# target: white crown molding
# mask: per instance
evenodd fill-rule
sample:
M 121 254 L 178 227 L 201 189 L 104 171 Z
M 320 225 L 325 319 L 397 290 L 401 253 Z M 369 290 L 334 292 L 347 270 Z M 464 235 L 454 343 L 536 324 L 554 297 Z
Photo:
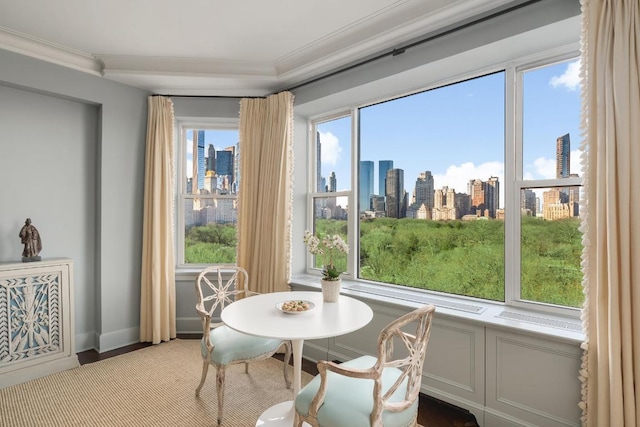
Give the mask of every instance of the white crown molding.
M 102 65 L 96 58 L 89 54 L 77 51 L 8 29 L 0 27 L 0 48 L 5 50 L 10 51 L 84 72 L 95 75 L 101 75 L 102 71 Z
M 152 74 L 146 73 L 109 71 L 105 74 L 105 78 L 125 84 L 147 90 L 152 93 L 178 95 L 227 96 L 263 96 L 271 93 L 277 88 L 277 80 L 273 78 L 247 77 L 231 76 L 227 77 L 213 76 L 175 75 L 165 75 L 161 73 Z
M 317 46 L 313 49 L 309 46 L 277 60 L 275 64 L 278 73 L 278 77 L 284 80 L 300 82 L 328 72 L 352 62 L 358 58 L 364 58 L 378 54 L 383 51 L 399 47 L 406 44 L 407 40 L 414 40 L 459 22 L 501 7 L 513 2 L 513 0 L 457 0 L 444 7 L 431 13 L 423 14 L 415 10 L 410 10 L 411 15 L 402 15 L 398 18 L 405 21 L 386 31 L 379 31 L 380 25 L 371 25 L 362 31 L 353 31 L 343 35 L 339 39 L 335 33 L 331 39 L 325 38 L 322 45 Z
M 241 77 L 276 78 L 276 68 L 269 62 L 214 59 L 161 57 L 150 57 L 115 55 L 96 55 L 104 65 L 103 74 L 125 74 L 129 73 L 174 76 L 184 76 L 191 75 L 196 76 Z

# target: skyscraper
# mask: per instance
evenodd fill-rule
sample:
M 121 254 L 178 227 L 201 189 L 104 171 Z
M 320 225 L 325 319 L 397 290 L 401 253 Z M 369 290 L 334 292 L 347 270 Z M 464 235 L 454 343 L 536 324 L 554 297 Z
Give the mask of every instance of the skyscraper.
M 219 176 L 229 175 L 233 175 L 233 168 L 234 164 L 233 157 L 233 150 L 229 150 L 228 148 L 224 150 L 216 152 L 216 171 Z
M 496 212 L 499 208 L 499 182 L 498 177 L 491 176 L 484 184 L 485 188 L 485 204 L 489 214 L 489 217 L 496 218 Z
M 379 168 L 379 182 L 378 180 L 379 188 L 379 195 L 385 195 L 386 187 L 385 183 L 387 171 L 393 169 L 393 160 L 380 160 L 378 170 Z
M 221 182 L 221 188 L 227 191 L 231 191 L 233 182 L 235 181 L 234 171 L 235 163 L 235 146 L 225 148 L 225 150 L 216 152 L 216 170 L 218 178 Z
M 386 204 L 386 216 L 392 218 L 404 218 L 406 214 L 406 209 L 404 185 L 404 171 L 401 169 L 391 169 L 387 171 L 385 179 L 386 186 L 385 190 Z
M 434 208 L 434 179 L 430 171 L 425 171 L 420 174 L 416 181 L 415 188 L 415 198 L 414 203 L 419 206 L 424 203 L 427 208 Z
M 478 216 L 484 216 L 485 204 L 485 198 L 484 183 L 479 179 L 471 179 L 468 184 L 467 192 L 470 196 L 470 214 L 474 214 Z
M 556 178 L 565 178 L 570 176 L 570 138 L 569 133 L 557 138 L 556 151 Z
M 373 194 L 374 180 L 374 161 L 360 161 L 360 171 L 359 175 L 360 179 L 359 184 L 359 211 L 361 212 L 366 210 L 370 210 L 370 199 Z
M 207 170 L 215 172 L 216 170 L 216 159 L 215 148 L 213 144 L 209 144 L 208 148 L 207 165 Z
M 335 172 L 331 172 L 331 173 L 329 177 L 329 186 L 328 191 L 331 192 L 336 192 L 337 190 L 337 181 L 336 177 Z
M 521 210 L 521 214 L 535 217 L 537 214 L 537 199 L 536 194 L 533 190 L 529 189 L 522 189 L 521 192 L 520 206 Z
M 192 142 L 193 144 L 193 161 L 192 166 L 194 181 L 197 185 L 197 187 L 193 189 L 194 193 L 204 188 L 205 169 L 205 158 L 204 154 L 205 144 L 205 139 L 204 130 L 193 130 Z

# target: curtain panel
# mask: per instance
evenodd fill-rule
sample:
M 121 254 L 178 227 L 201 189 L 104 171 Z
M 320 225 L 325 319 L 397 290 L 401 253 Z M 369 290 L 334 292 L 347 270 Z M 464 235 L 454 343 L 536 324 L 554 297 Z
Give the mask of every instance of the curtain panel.
M 172 101 L 168 98 L 151 95 L 148 99 L 148 113 L 145 166 L 143 234 L 141 279 L 140 334 L 140 341 L 156 344 L 176 337 L 175 269 L 173 216 L 174 208 L 174 114 Z
M 263 99 L 242 99 L 240 103 L 240 113 L 239 148 L 241 177 L 238 198 L 238 265 L 245 268 L 249 274 L 249 286 L 252 291 L 265 293 L 288 290 L 290 268 L 293 150 L 292 144 L 293 128 L 293 95 L 289 92 L 282 92 Z
M 583 345 L 584 352 L 581 369 L 583 426 L 640 426 L 640 263 L 640 190 L 640 76 L 640 17 L 638 0 L 582 0 L 583 29 L 582 40 L 583 128 L 587 133 L 583 148 L 583 165 L 586 169 L 583 226 L 584 238 L 583 266 L 585 298 L 583 317 L 586 339 Z

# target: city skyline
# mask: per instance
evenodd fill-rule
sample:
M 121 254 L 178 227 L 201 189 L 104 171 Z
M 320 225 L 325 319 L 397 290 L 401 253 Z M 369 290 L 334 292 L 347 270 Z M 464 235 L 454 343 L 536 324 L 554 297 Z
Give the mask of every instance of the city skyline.
M 433 174 L 435 188 L 452 187 L 457 193 L 466 192 L 466 183 L 471 179 L 487 179 L 493 175 L 504 182 L 504 85 L 501 73 L 491 75 L 361 109 L 360 127 L 361 132 L 360 161 L 373 161 L 377 168 L 379 160 L 392 160 L 395 168 L 404 169 L 405 190 L 411 195 L 416 181 L 422 172 L 429 171 Z M 556 179 L 556 140 L 568 133 L 573 141 L 570 154 L 571 170 L 582 177 L 579 149 L 580 97 L 578 79 L 579 61 L 573 60 L 539 69 L 525 74 L 524 82 L 523 155 L 523 179 Z M 331 172 L 336 172 L 338 191 L 349 189 L 351 153 L 350 148 L 351 118 L 346 117 L 318 124 L 319 137 L 322 142 L 322 177 Z M 379 192 L 380 184 L 378 168 L 374 172 L 374 191 Z M 504 203 L 504 196 L 500 194 L 500 208 Z

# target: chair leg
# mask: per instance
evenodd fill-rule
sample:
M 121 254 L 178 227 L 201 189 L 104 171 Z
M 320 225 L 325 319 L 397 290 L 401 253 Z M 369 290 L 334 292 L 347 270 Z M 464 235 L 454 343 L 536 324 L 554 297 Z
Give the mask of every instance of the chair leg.
M 223 412 L 224 398 L 224 392 L 225 370 L 225 366 L 218 366 L 217 369 L 216 380 L 216 384 L 218 403 L 218 419 L 217 417 L 218 427 L 222 425 Z
M 209 361 L 203 361 L 203 365 L 201 379 L 200 383 L 197 388 L 196 391 L 196 396 L 199 396 L 207 375 L 209 365 Z
M 291 381 L 289 377 L 289 369 L 288 369 L 291 357 L 292 352 L 291 343 L 290 341 L 286 341 L 285 344 L 285 352 L 283 368 L 284 372 L 284 376 L 286 387 L 287 389 L 291 389 Z

